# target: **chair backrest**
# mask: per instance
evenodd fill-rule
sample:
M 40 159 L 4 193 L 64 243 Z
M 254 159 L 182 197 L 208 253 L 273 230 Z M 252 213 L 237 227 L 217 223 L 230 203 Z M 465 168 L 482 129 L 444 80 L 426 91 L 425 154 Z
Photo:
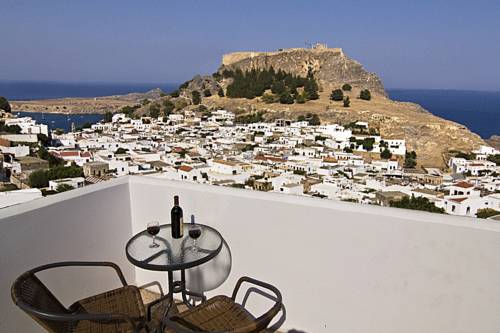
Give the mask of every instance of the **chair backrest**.
M 33 272 L 27 272 L 16 279 L 11 290 L 11 295 L 14 303 L 18 306 L 48 331 L 54 333 L 64 333 L 71 331 L 72 323 L 68 322 L 48 319 L 51 316 L 55 316 L 70 313 L 42 282 L 37 278 Z

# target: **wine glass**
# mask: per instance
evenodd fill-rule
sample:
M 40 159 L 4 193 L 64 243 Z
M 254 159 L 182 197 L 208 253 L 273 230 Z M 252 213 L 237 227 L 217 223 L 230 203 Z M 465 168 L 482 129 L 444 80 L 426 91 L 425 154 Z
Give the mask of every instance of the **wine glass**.
M 152 244 L 149 245 L 150 248 L 156 248 L 160 246 L 155 240 L 156 240 L 156 236 L 159 232 L 160 230 L 160 226 L 158 221 L 152 221 L 147 224 L 147 232 L 151 235 L 153 240 Z
M 191 222 L 189 228 L 189 233 L 188 231 L 189 237 L 191 237 L 193 240 L 193 244 L 192 251 L 194 252 L 198 252 L 199 249 L 198 248 L 196 244 L 196 240 L 201 236 L 201 227 L 195 223 L 194 216 L 193 214 L 191 217 Z

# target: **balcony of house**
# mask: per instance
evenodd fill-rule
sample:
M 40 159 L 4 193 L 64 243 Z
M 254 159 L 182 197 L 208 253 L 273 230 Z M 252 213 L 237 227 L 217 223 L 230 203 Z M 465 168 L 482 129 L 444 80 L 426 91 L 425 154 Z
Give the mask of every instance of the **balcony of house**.
M 409 333 L 434 332 L 447 333 L 468 332 L 497 333 L 500 328 L 500 259 L 500 226 L 498 222 L 334 201 L 163 180 L 132 175 L 6 208 L 0 211 L 0 332 L 44 332 L 41 327 L 13 304 L 10 294 L 11 284 L 21 273 L 45 263 L 69 260 L 99 260 L 115 262 L 121 267 L 128 281 L 140 285 L 157 280 L 166 287 L 167 279 L 164 273 L 144 270 L 133 266 L 125 256 L 125 244 L 133 235 L 145 229 L 147 223 L 153 220 L 168 224 L 173 195 L 179 195 L 186 219 L 193 214 L 198 222 L 216 228 L 229 246 L 220 262 L 220 266 L 209 264 L 200 271 L 190 272 L 193 282 L 197 278 L 221 280 L 217 289 L 206 291 L 206 295 L 229 294 L 240 276 L 251 276 L 271 283 L 282 292 L 285 311 L 280 331 L 297 330 L 307 332 L 360 332 Z M 63 275 L 51 271 L 40 276 L 64 304 L 101 291 L 116 288 L 117 279 L 111 272 L 95 269 L 66 268 Z M 257 311 L 261 304 L 257 302 L 253 305 Z

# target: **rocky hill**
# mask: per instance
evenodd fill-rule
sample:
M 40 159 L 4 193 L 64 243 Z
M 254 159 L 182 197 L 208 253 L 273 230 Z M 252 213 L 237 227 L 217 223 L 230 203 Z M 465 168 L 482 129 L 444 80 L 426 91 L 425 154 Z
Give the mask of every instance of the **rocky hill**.
M 468 152 L 485 143 L 477 134 L 471 132 L 463 125 L 434 116 L 417 104 L 392 101 L 387 97 L 381 81 L 378 76 L 365 70 L 362 65 L 348 57 L 341 49 L 318 46 L 311 49 L 287 49 L 274 52 L 240 52 L 224 55 L 220 68 L 214 75 L 204 76 L 196 76 L 182 85 L 177 91 L 166 97 L 159 89 L 145 94 L 131 94 L 123 96 L 102 97 L 91 99 L 67 99 L 21 102 L 12 102 L 12 111 L 64 112 L 73 113 L 118 111 L 125 106 L 138 106 L 134 109 L 136 115 L 163 114 L 168 110 L 180 113 L 188 109 L 196 111 L 223 108 L 241 115 L 262 111 L 266 120 L 281 118 L 294 119 L 307 113 L 316 113 L 322 121 L 344 124 L 359 120 L 366 121 L 385 138 L 406 140 L 408 150 L 416 150 L 418 157 L 417 161 L 420 166 L 446 167 L 446 156 L 451 149 Z M 306 76 L 310 70 L 320 85 L 319 98 L 300 103 L 284 104 L 277 102 L 264 101 L 263 97 L 247 98 L 231 98 L 218 96 L 220 91 L 226 91 L 233 78 L 225 78 L 222 74 L 225 69 L 233 70 L 268 69 L 272 66 L 276 70 L 281 70 L 299 76 Z M 329 99 L 331 91 L 339 88 L 347 82 L 353 87 L 351 91 L 344 91 L 344 95 L 350 98 L 350 107 L 345 107 L 342 101 L 333 101 Z M 373 93 L 370 100 L 359 99 L 361 89 L 368 89 Z M 195 90 L 199 100 L 193 104 L 193 94 Z M 142 99 L 148 99 L 148 103 L 142 103 Z M 199 102 L 203 107 L 195 105 Z
M 117 95 L 100 97 L 86 98 L 66 98 L 39 100 L 19 101 L 11 101 L 12 112 L 18 112 L 22 111 L 29 112 L 59 113 L 78 114 L 95 114 L 104 113 L 108 111 L 114 112 L 118 112 L 121 108 L 138 104 L 143 100 L 155 100 L 165 95 L 161 89 L 157 88 L 144 93 L 131 93 L 123 95 Z
M 315 77 L 320 85 L 340 85 L 347 83 L 359 88 L 368 89 L 373 93 L 386 96 L 382 82 L 376 74 L 366 71 L 361 64 L 354 60 L 349 58 L 340 48 L 329 48 L 317 44 L 314 48 L 300 48 L 284 49 L 274 52 L 237 52 L 224 55 L 222 61 L 222 65 L 219 72 L 225 69 L 236 69 L 249 70 L 253 68 L 260 69 L 267 69 L 272 66 L 275 70 L 282 70 L 288 73 L 305 77 L 310 69 L 313 71 Z

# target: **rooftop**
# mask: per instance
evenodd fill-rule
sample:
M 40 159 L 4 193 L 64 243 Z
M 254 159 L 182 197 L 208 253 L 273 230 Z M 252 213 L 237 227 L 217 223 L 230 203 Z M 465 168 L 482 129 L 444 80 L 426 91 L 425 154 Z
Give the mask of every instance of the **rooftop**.
M 500 224 L 493 220 L 484 220 L 310 198 L 299 197 L 135 176 L 127 176 L 6 208 L 0 211 L 0 308 L 0 332 L 41 332 L 36 323 L 15 307 L 10 298 L 10 284 L 22 272 L 45 263 L 64 260 L 103 260 L 116 262 L 122 268 L 127 279 L 139 285 L 152 281 L 166 282 L 166 274 L 134 268 L 126 259 L 124 248 L 127 241 L 151 220 L 168 223 L 171 198 L 179 194 L 185 217 L 194 214 L 199 222 L 216 228 L 228 243 L 230 255 L 225 257 L 231 270 L 221 270 L 221 262 L 205 266 L 202 272 L 188 272 L 188 283 L 192 287 L 205 279 L 223 281 L 217 288 L 205 290 L 207 295 L 229 294 L 238 277 L 248 275 L 271 283 L 281 290 L 286 310 L 286 319 L 280 331 L 296 330 L 306 332 L 364 332 L 407 333 L 436 332 L 445 333 L 468 332 L 497 333 L 500 326 L 500 288 L 496 282 L 500 280 Z M 70 269 L 67 274 L 68 280 L 61 280 L 50 274 L 43 276 L 64 304 L 117 286 L 116 276 L 108 272 L 93 271 L 88 275 Z M 79 288 L 68 288 L 68 283 Z

